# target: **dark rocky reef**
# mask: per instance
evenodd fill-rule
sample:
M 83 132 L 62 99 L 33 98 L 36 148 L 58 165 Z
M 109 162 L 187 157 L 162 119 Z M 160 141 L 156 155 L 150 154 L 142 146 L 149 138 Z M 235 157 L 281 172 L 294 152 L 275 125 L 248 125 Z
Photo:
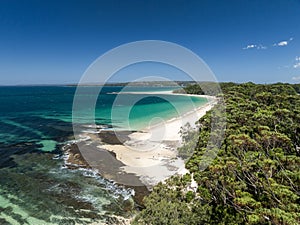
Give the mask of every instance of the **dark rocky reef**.
M 116 158 L 115 154 L 103 149 L 97 147 L 97 143 L 92 143 L 80 142 L 67 145 L 63 149 L 64 153 L 69 156 L 66 161 L 66 166 L 71 169 L 85 168 L 90 169 L 94 169 L 99 171 L 100 175 L 105 178 L 112 181 L 121 186 L 135 190 L 134 200 L 138 208 L 144 208 L 143 198 L 150 193 L 147 187 L 140 181 L 139 177 L 132 173 L 126 173 L 120 168 L 125 165 Z M 122 141 L 125 141 L 132 132 L 130 131 L 122 131 L 120 135 L 121 136 L 117 135 L 112 131 L 108 132 L 100 132 L 103 134 L 99 134 L 101 140 L 105 140 L 105 142 L 110 143 L 120 144 L 120 137 L 122 137 Z M 132 183 L 134 185 L 124 185 L 124 184 Z

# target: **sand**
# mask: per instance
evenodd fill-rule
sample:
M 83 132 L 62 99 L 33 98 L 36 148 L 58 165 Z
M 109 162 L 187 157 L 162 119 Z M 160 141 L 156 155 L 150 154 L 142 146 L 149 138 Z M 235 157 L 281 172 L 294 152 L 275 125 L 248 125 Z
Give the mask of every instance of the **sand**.
M 177 157 L 177 148 L 182 145 L 182 142 L 180 134 L 180 129 L 188 123 L 191 125 L 191 129 L 196 129 L 195 122 L 216 104 L 216 98 L 209 96 L 190 95 L 184 94 L 175 94 L 170 91 L 165 91 L 161 92 L 129 92 L 132 94 L 162 94 L 183 95 L 201 97 L 207 98 L 208 103 L 179 117 L 160 123 L 146 127 L 138 132 L 135 132 L 129 135 L 129 139 L 122 144 L 102 144 L 97 147 L 115 153 L 117 159 L 125 165 L 120 168 L 126 173 L 132 173 L 139 177 L 143 184 L 150 188 L 160 182 L 177 173 L 182 174 L 186 170 L 184 167 L 184 162 L 181 158 Z

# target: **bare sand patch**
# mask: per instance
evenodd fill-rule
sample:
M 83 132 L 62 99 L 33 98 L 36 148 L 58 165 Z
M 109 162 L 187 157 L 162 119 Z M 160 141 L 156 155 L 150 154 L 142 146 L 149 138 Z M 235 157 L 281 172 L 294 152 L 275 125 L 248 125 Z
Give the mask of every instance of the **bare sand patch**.
M 97 147 L 114 153 L 117 159 L 125 165 L 120 168 L 126 173 L 134 174 L 139 177 L 142 183 L 149 187 L 151 187 L 171 176 L 177 173 L 182 173 L 186 171 L 184 167 L 184 160 L 178 157 L 177 149 L 182 143 L 180 132 L 181 127 L 188 123 L 195 129 L 195 124 L 200 118 L 216 104 L 216 98 L 211 96 L 205 96 L 181 94 L 175 94 L 170 91 L 165 91 L 161 92 L 130 92 L 130 94 L 166 94 L 192 96 L 207 98 L 208 103 L 189 112 L 179 117 L 173 118 L 163 123 L 160 123 L 146 127 L 138 132 L 134 132 L 128 135 L 130 139 L 121 144 L 102 144 Z

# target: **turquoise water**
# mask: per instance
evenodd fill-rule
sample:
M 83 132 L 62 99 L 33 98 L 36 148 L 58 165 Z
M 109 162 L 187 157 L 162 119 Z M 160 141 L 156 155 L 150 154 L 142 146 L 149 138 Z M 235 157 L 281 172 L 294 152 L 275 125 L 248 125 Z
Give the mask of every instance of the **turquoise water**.
M 130 112 L 129 117 L 129 122 L 132 128 L 141 129 L 150 125 L 154 125 L 155 123 L 159 123 L 163 121 L 167 121 L 172 118 L 179 117 L 192 110 L 206 103 L 206 99 L 201 98 L 197 97 L 175 96 L 157 95 L 154 97 L 149 97 L 145 94 L 144 97 L 139 103 L 142 103 L 142 104 L 137 104 L 133 106 Z M 155 101 L 155 104 L 143 104 L 148 101 L 151 102 Z M 155 118 L 157 120 L 152 120 Z
M 0 220 L 0 224 L 87 224 L 98 221 L 105 221 L 113 215 L 128 216 L 132 210 L 128 208 L 128 202 L 131 198 L 132 191 L 118 186 L 89 170 L 72 170 L 65 168 L 61 147 L 73 139 L 72 122 L 72 105 L 76 87 L 0 87 Z M 198 106 L 203 104 L 206 100 L 199 98 L 192 98 L 192 105 L 190 99 L 184 96 L 148 95 L 123 94 L 115 106 L 115 98 L 122 95 L 112 94 L 120 91 L 123 87 L 104 87 L 99 97 L 95 108 L 85 108 L 88 99 L 95 93 L 96 87 L 86 87 L 85 92 L 81 93 L 83 101 L 81 123 L 85 130 L 92 122 L 85 116 L 95 112 L 95 123 L 105 128 L 112 125 L 121 129 L 126 127 L 127 120 L 132 127 L 137 129 L 147 125 L 155 116 L 166 120 L 192 109 L 194 105 Z M 130 91 L 151 91 L 170 90 L 174 87 L 165 88 L 132 87 Z M 132 101 L 136 102 L 133 106 Z

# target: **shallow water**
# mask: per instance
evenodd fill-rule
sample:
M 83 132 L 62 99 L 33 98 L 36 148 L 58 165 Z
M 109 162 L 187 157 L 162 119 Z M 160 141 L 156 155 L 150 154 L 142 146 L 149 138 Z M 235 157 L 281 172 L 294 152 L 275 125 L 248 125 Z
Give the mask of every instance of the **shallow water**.
M 91 170 L 71 170 L 64 167 L 64 159 L 60 148 L 72 139 L 72 104 L 76 87 L 0 87 L 0 224 L 86 224 L 97 221 L 105 221 L 112 215 L 128 216 L 133 208 L 131 195 L 133 190 L 123 188 L 101 177 Z M 176 116 L 181 112 L 190 110 L 193 106 L 189 105 L 185 96 L 170 96 L 166 99 L 165 95 L 151 96 L 145 95 L 132 107 L 129 100 L 137 97 L 129 94 L 125 95 L 121 102 L 115 107 L 116 111 L 112 121 L 111 116 L 113 103 L 118 95 L 109 93 L 121 91 L 121 87 L 104 87 L 98 99 L 95 109 L 85 109 L 83 103 L 83 112 L 94 111 L 96 116 L 96 124 L 104 128 L 110 125 L 125 127 L 128 120 L 132 127 L 138 128 L 146 125 L 155 117 L 166 119 Z M 82 114 L 81 118 L 82 128 L 86 132 L 95 132 L 90 126 L 92 122 Z M 133 88 L 133 91 L 169 90 L 173 88 Z M 95 91 L 95 87 L 87 87 L 84 96 L 88 99 Z M 205 99 L 193 98 L 193 103 L 198 106 L 205 103 Z M 124 112 L 129 112 L 129 117 L 124 117 Z

